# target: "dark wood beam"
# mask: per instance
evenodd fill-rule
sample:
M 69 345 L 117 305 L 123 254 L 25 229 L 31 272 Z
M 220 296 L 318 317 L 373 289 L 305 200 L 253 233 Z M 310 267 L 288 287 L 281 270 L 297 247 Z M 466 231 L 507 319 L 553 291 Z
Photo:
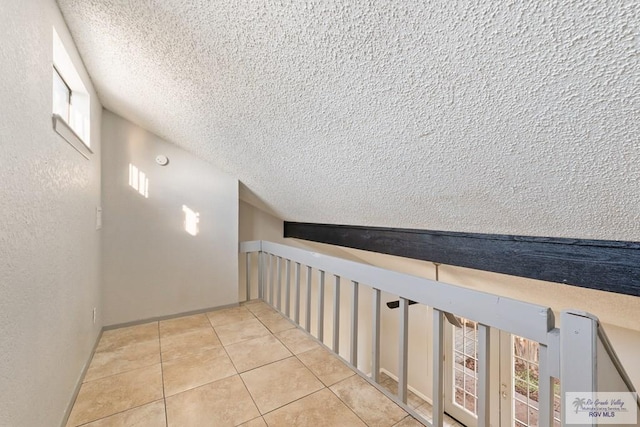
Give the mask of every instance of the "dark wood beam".
M 445 264 L 512 275 L 636 296 L 640 296 L 640 242 L 593 240 L 468 233 L 339 225 L 284 222 L 284 237 L 296 238 L 323 243 Z

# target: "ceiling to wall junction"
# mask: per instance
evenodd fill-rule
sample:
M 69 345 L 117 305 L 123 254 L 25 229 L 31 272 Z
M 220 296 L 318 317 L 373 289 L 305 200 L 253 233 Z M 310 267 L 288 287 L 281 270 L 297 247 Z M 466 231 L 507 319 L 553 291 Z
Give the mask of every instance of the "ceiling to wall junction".
M 411 1 L 379 0 L 326 1 L 186 0 L 57 0 L 105 107 L 173 142 L 239 178 L 246 188 L 245 197 L 286 220 L 476 232 L 632 240 L 640 240 L 640 2 L 632 0 L 506 1 L 464 0 Z

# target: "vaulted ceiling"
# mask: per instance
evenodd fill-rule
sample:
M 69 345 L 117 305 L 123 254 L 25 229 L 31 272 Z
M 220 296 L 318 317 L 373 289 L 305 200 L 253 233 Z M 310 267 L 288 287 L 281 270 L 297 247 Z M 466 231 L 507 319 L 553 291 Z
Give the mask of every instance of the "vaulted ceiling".
M 244 199 L 267 208 L 283 219 L 297 221 L 567 237 L 640 240 L 640 2 L 632 0 L 508 1 L 472 0 L 405 1 L 391 0 L 193 0 L 57 0 L 104 106 L 240 178 Z

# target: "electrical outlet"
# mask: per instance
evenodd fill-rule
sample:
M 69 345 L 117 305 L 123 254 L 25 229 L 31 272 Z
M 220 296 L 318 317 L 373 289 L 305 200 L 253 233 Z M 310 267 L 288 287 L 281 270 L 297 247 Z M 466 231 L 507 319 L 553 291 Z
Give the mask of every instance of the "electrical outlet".
M 96 322 L 97 313 L 97 309 L 95 306 L 93 309 L 93 324 L 97 323 Z

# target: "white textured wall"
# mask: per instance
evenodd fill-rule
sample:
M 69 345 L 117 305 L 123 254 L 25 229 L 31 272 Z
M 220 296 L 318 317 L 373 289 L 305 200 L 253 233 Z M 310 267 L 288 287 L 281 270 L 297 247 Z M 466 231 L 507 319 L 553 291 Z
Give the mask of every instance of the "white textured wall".
M 0 425 L 15 427 L 56 426 L 60 424 L 84 365 L 88 360 L 102 323 L 99 283 L 100 232 L 95 230 L 95 207 L 100 204 L 100 134 L 101 106 L 54 1 L 53 0 L 0 1 L 0 156 L 0 347 Z M 88 161 L 52 130 L 52 25 L 56 28 L 91 95 L 91 142 L 94 153 Z M 92 323 L 93 306 L 98 308 L 98 323 Z
M 104 109 L 102 134 L 103 146 L 103 193 L 104 197 L 103 266 L 103 284 L 105 324 L 111 325 L 238 302 L 238 181 L 172 144 Z M 145 198 L 128 185 L 130 162 L 146 173 L 149 180 L 149 197 Z M 184 228 L 183 204 L 200 213 L 199 234 L 195 236 L 189 235 Z M 170 163 L 164 167 L 156 164 L 155 159 L 159 153 L 169 157 Z
M 258 2 L 250 0 L 184 1 L 58 0 L 107 107 L 234 174 L 280 218 L 297 221 L 584 238 L 640 240 L 640 182 L 636 167 L 640 162 L 640 3 L 636 0 L 497 1 L 473 0 L 401 1 L 342 0 Z

